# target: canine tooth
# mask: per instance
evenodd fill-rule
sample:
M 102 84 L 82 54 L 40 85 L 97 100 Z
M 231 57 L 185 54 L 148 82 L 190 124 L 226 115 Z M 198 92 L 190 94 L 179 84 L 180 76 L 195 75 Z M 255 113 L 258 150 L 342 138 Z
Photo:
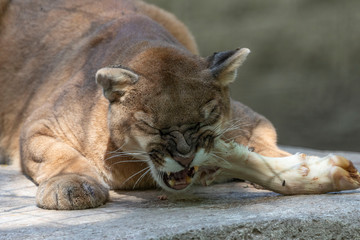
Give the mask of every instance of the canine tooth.
M 187 176 L 186 177 L 186 183 L 189 184 L 191 183 L 192 179 L 191 177 Z
M 173 180 L 169 180 L 168 182 L 171 187 L 173 187 L 175 185 L 175 181 Z
M 198 172 L 199 168 L 199 166 L 194 166 L 195 173 L 196 172 Z

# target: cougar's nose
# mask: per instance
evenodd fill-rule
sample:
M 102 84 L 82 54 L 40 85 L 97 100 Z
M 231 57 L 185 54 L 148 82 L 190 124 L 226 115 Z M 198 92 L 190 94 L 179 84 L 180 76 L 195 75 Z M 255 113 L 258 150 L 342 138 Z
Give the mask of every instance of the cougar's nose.
M 174 130 L 171 134 L 176 143 L 176 151 L 181 154 L 184 155 L 188 154 L 191 150 L 191 146 L 187 143 L 185 138 L 184 137 L 182 133 L 175 131 Z
M 194 155 L 193 155 L 189 157 L 184 157 L 176 156 L 175 155 L 174 160 L 180 164 L 184 167 L 189 167 L 194 158 Z

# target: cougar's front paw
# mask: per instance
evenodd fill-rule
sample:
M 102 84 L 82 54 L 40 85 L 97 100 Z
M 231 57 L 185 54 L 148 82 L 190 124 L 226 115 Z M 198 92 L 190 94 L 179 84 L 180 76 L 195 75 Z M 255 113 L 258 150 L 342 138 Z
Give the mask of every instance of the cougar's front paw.
M 40 184 L 37 191 L 36 200 L 38 207 L 47 209 L 68 210 L 94 208 L 104 204 L 107 200 L 109 195 L 108 189 L 93 178 L 88 176 L 83 176 L 75 174 L 65 174 L 56 176 Z

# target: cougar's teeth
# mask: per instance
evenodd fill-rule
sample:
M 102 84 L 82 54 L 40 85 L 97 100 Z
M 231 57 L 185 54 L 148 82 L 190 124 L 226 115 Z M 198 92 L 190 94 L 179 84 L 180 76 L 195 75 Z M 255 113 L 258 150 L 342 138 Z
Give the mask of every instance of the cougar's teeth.
M 168 182 L 171 187 L 173 187 L 175 185 L 175 181 L 173 180 L 169 180 Z
M 198 172 L 199 168 L 199 166 L 194 166 L 194 171 L 197 172 Z
M 187 176 L 186 177 L 186 183 L 189 184 L 191 183 L 192 179 L 191 177 Z

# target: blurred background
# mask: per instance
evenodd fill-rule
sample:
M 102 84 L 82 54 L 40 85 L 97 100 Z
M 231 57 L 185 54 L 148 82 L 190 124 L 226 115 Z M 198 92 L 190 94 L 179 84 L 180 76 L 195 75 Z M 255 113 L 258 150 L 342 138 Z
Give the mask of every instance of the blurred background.
M 262 0 L 184 0 L 180 1 L 158 0 L 147 0 L 173 13 L 189 27 L 196 39 L 202 56 L 207 56 L 216 51 L 232 50 L 238 47 L 247 47 L 252 51 L 244 65 L 239 69 L 237 81 L 231 85 L 232 97 L 242 102 L 268 118 L 277 129 L 280 144 L 322 149 L 360 151 L 360 1 L 356 0 L 339 1 L 335 0 L 278 0 L 274 1 Z

